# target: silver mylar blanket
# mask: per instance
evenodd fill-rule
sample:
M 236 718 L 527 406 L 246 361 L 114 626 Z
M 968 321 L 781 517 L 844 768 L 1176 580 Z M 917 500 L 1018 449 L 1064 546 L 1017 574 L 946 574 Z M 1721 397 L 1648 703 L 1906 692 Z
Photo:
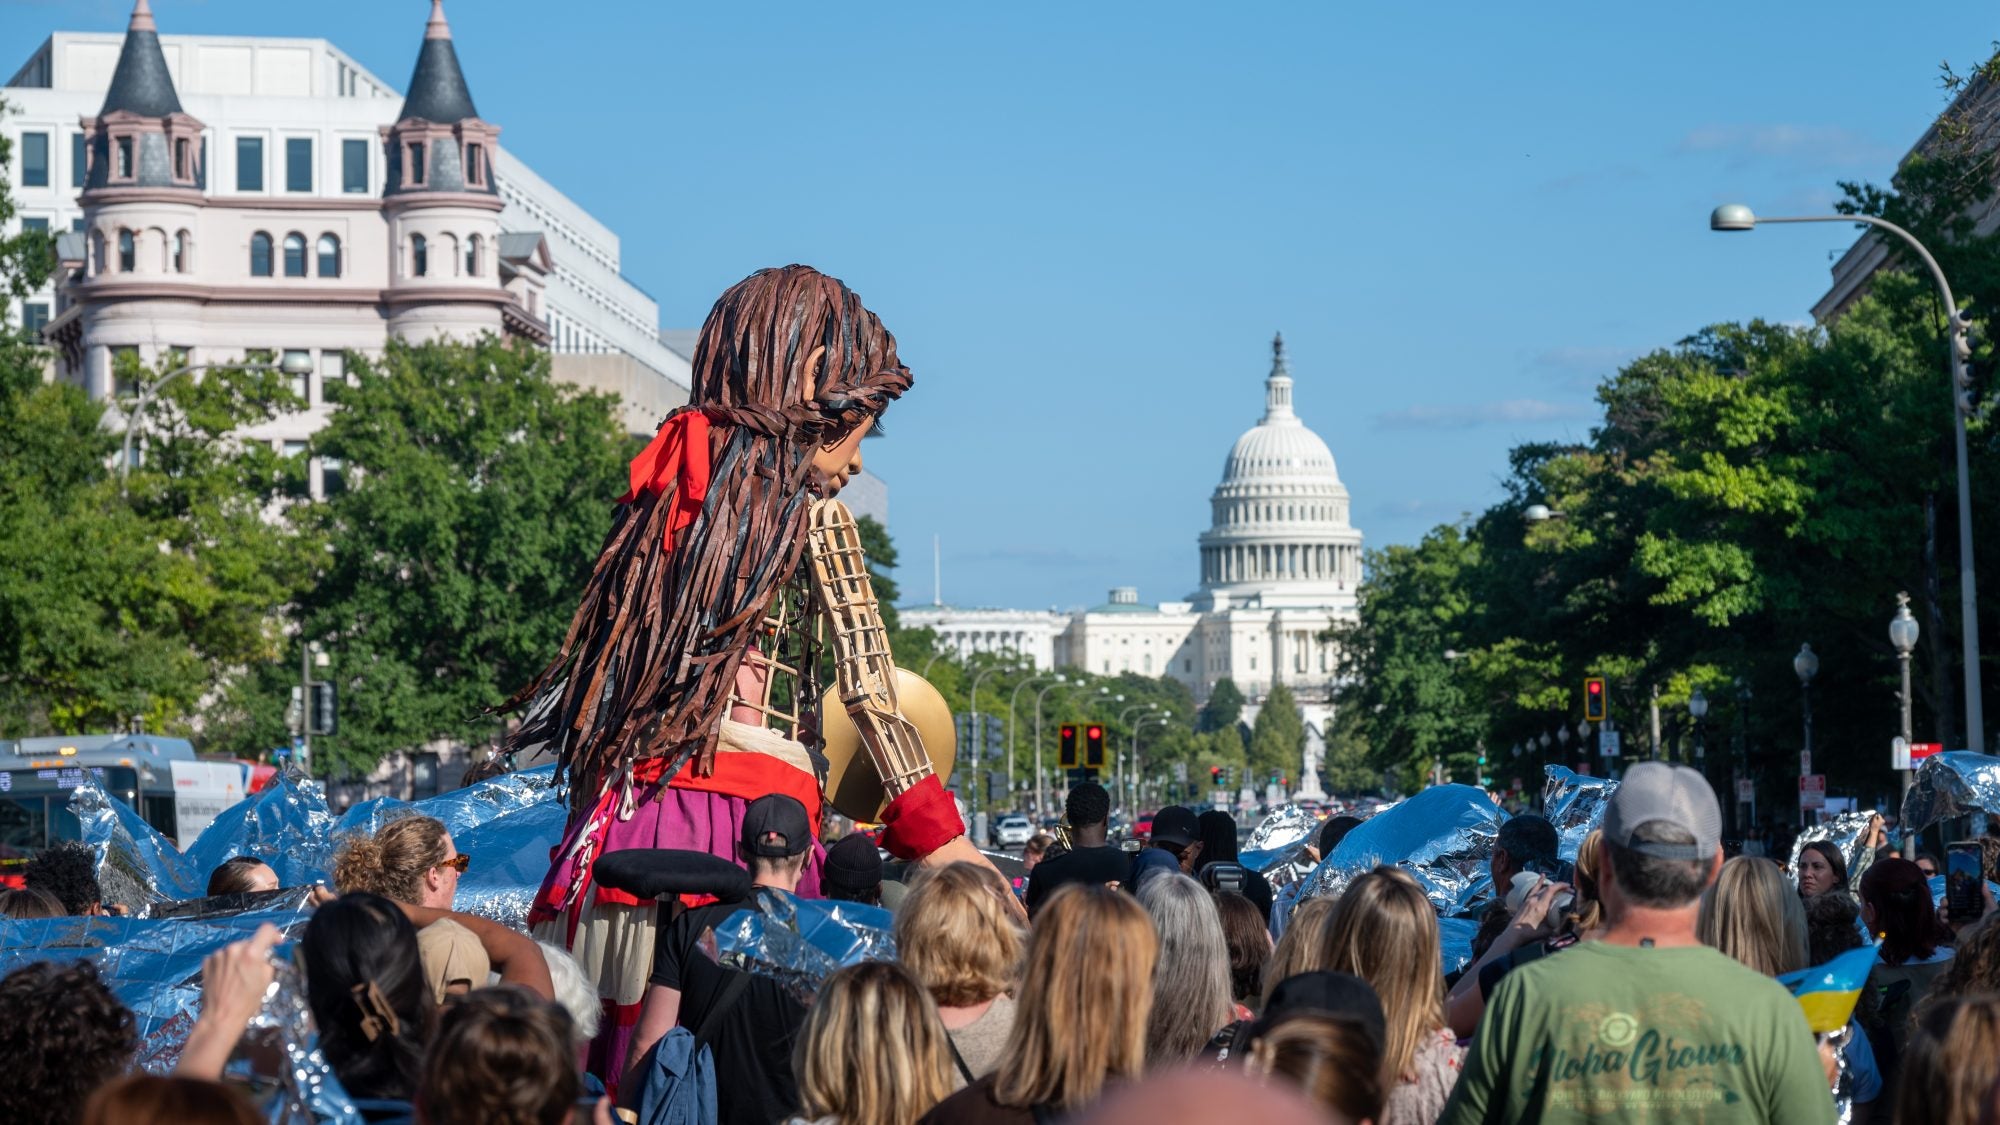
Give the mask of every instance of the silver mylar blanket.
M 1924 761 L 1902 806 L 1900 821 L 1906 831 L 1922 831 L 1943 820 L 1974 812 L 2000 815 L 2000 758 L 1968 751 L 1954 751 L 1934 755 Z
M 803 899 L 768 887 L 756 890 L 757 908 L 747 907 L 730 915 L 713 929 L 713 954 L 719 963 L 776 979 L 800 1002 L 809 1006 L 824 979 L 837 969 L 866 961 L 895 960 L 896 953 L 890 912 L 879 907 L 833 900 Z
M 1297 901 L 1341 893 L 1354 877 L 1384 863 L 1400 867 L 1415 878 L 1441 916 L 1471 915 L 1483 907 L 1491 896 L 1490 856 L 1504 813 L 1482 789 L 1454 784 L 1428 788 L 1368 819 L 1348 833 L 1303 881 Z
M 1591 831 L 1601 827 L 1609 797 L 1616 790 L 1617 782 L 1608 778 L 1579 775 L 1565 767 L 1551 764 L 1544 767 L 1545 781 L 1543 798 L 1544 814 L 1556 829 L 1559 837 L 1558 857 L 1574 861 L 1583 841 Z
M 1315 841 L 1320 827 L 1319 822 L 1311 813 L 1291 803 L 1271 811 L 1253 830 L 1239 855 L 1239 862 L 1247 868 L 1263 875 L 1274 889 L 1293 883 L 1309 872 L 1311 860 L 1305 853 L 1306 847 Z
M 69 962 L 90 957 L 115 995 L 134 1013 L 140 1044 L 137 1063 L 146 1070 L 164 1074 L 175 1066 L 199 1010 L 202 959 L 230 943 L 251 937 L 264 922 L 277 926 L 290 942 L 299 935 L 308 916 L 301 907 L 198 919 L 79 917 L 38 920 L 0 920 L 0 976 L 37 961 Z M 281 945 L 273 954 L 279 974 L 246 1035 L 279 1047 L 286 1063 L 262 1109 L 272 1122 L 360 1125 L 361 1119 L 315 1046 L 301 978 Z
M 1802 829 L 1796 838 L 1788 862 L 1788 870 L 1796 880 L 1799 858 L 1806 845 L 1818 841 L 1829 841 L 1835 844 L 1845 862 L 1849 887 L 1857 894 L 1861 876 L 1875 860 L 1875 850 L 1867 846 L 1868 828 L 1879 813 L 1871 809 L 1839 814 L 1831 820 Z

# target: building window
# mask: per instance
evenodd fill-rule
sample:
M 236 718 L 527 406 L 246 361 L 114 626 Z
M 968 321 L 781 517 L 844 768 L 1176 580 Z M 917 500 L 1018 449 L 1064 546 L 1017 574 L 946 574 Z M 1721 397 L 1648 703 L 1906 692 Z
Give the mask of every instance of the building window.
M 271 236 L 260 231 L 253 234 L 250 245 L 250 271 L 253 277 L 271 277 L 273 272 L 273 245 Z
M 482 246 L 482 238 L 476 234 L 469 237 L 465 258 L 465 272 L 467 276 L 478 276 L 480 271 L 479 259 Z
M 318 275 L 323 278 L 338 278 L 341 273 L 341 250 L 339 238 L 330 233 L 320 235 L 317 241 Z
M 411 272 L 412 276 L 420 277 L 427 276 L 428 268 L 428 253 L 426 239 L 420 234 L 413 234 L 411 238 Z
M 45 217 L 23 217 L 21 221 L 23 231 L 27 232 L 46 233 L 49 228 L 49 220 Z
M 338 458 L 325 457 L 321 458 L 321 498 L 328 499 L 347 492 L 347 485 L 343 462 Z
M 293 138 L 285 139 L 286 167 L 286 191 L 298 193 L 310 193 L 313 189 L 313 142 L 311 138 Z
M 172 258 L 172 268 L 174 273 L 184 273 L 189 272 L 191 243 L 189 233 L 185 230 L 181 230 L 174 235 Z
M 320 377 L 320 387 L 322 402 L 338 402 L 342 388 L 349 385 L 345 371 L 343 351 L 330 350 L 321 352 Z
M 289 458 L 302 456 L 306 454 L 308 446 L 307 442 L 300 440 L 287 440 L 282 443 L 281 449 L 282 455 Z
M 302 278 L 307 276 L 306 242 L 302 234 L 294 232 L 287 235 L 283 241 L 283 260 L 284 276 Z
M 174 175 L 177 180 L 186 180 L 191 179 L 192 175 L 190 167 L 191 144 L 186 138 L 176 138 L 174 142 L 174 162 L 175 166 Z
M 300 368 L 300 373 L 289 375 L 292 393 L 305 403 L 311 403 L 310 390 L 311 376 L 310 372 L 311 352 L 301 349 L 287 349 L 282 353 L 281 366 L 288 365 Z
M 50 318 L 50 306 L 45 302 L 29 302 L 23 304 L 22 321 L 23 331 L 31 339 L 38 338 L 40 332 Z
M 50 143 L 49 134 L 44 132 L 23 132 L 21 136 L 22 164 L 22 187 L 47 187 L 50 183 Z
M 71 187 L 78 188 L 85 187 L 88 164 L 88 147 L 85 135 L 80 132 L 72 134 L 71 157 Z
M 423 142 L 412 142 L 406 146 L 407 155 L 406 159 L 405 180 L 408 185 L 421 186 L 425 183 L 424 146 Z
M 236 140 L 236 190 L 244 192 L 261 192 L 264 188 L 263 153 L 263 139 L 256 136 L 239 136 Z
M 469 186 L 478 186 L 484 183 L 484 172 L 483 149 L 480 144 L 469 144 L 466 149 L 465 161 L 467 182 Z
M 369 147 L 367 140 L 345 138 L 342 142 L 342 189 L 344 193 L 367 193 L 369 185 L 368 165 Z
M 121 229 L 117 236 L 117 241 L 120 272 L 130 273 L 136 270 L 136 242 L 134 233 L 128 229 Z
M 115 141 L 116 156 L 115 175 L 117 179 L 126 180 L 133 178 L 133 137 L 118 137 Z

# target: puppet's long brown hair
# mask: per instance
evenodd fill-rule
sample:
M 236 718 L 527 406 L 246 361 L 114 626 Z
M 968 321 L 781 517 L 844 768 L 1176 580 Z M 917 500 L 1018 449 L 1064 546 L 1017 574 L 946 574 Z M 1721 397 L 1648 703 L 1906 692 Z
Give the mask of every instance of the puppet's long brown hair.
M 675 770 L 691 758 L 707 773 L 736 671 L 773 599 L 800 564 L 810 500 L 820 484 L 811 455 L 874 418 L 912 383 L 891 336 L 846 285 L 806 266 L 760 270 L 725 292 L 702 327 L 694 359 L 694 389 L 688 410 L 701 410 L 711 422 L 712 478 L 701 512 L 667 550 L 664 538 L 677 487 L 621 505 L 560 650 L 549 666 L 500 709 L 509 712 L 537 699 L 511 745 L 554 749 L 577 808 L 588 807 L 613 769 L 630 760 L 673 754 Z M 811 356 L 824 346 L 815 389 Z

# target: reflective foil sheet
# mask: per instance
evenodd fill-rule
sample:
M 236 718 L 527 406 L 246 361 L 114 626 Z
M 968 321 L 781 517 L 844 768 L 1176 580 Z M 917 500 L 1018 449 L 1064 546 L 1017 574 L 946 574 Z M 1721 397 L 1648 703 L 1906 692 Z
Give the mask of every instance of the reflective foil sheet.
M 1797 836 L 1786 867 L 1796 880 L 1799 858 L 1806 845 L 1818 841 L 1830 841 L 1838 848 L 1845 862 L 1848 875 L 1848 886 L 1858 892 L 1860 877 L 1875 859 L 1875 850 L 1866 846 L 1869 824 L 1880 814 L 1871 809 L 1839 814 L 1829 821 L 1802 829 Z
M 102 898 L 140 913 L 153 904 L 200 896 L 206 888 L 206 871 L 195 877 L 171 842 L 157 832 L 128 805 L 110 796 L 89 771 L 83 771 L 83 780 L 73 792 L 67 810 L 81 822 L 81 840 L 94 850 Z
M 1305 879 L 1297 900 L 1341 893 L 1352 878 L 1382 863 L 1406 869 L 1419 883 L 1440 915 L 1447 917 L 1475 913 L 1492 897 L 1488 863 L 1499 826 L 1507 817 L 1481 789 L 1455 784 L 1429 788 L 1374 816 L 1352 830 Z
M 1441 918 L 1438 923 L 1441 953 L 1442 970 L 1447 975 L 1463 969 L 1473 961 L 1471 948 L 1478 929 L 1478 920 L 1473 918 Z
M 553 789 L 543 789 L 539 801 L 511 809 L 463 831 L 452 829 L 454 847 L 472 858 L 458 885 L 452 909 L 497 921 L 526 933 L 528 910 L 550 866 L 550 850 L 559 843 L 567 818 L 567 804 L 556 796 Z M 414 808 L 427 813 L 430 802 L 419 802 Z
M 492 820 L 557 799 L 553 764 L 519 772 L 505 774 L 411 804 L 394 798 L 376 798 L 356 804 L 341 816 L 334 829 L 336 835 L 355 830 L 374 832 L 395 815 L 407 810 L 435 817 L 455 838 Z
M 759 888 L 755 894 L 759 909 L 740 909 L 714 928 L 716 958 L 725 965 L 775 979 L 803 1004 L 809 1005 L 825 978 L 839 968 L 866 961 L 893 960 L 896 956 L 890 912 L 878 907 L 830 900 L 804 899 L 770 888 Z
M 334 847 L 332 830 L 334 821 L 319 783 L 296 773 L 280 774 L 267 788 L 226 809 L 206 828 L 185 853 L 189 871 L 199 875 L 204 887 L 209 872 L 234 855 L 251 855 L 273 867 L 281 886 L 307 885 L 328 880 Z
M 1239 855 L 1239 862 L 1245 867 L 1264 875 L 1274 888 L 1295 882 L 1309 872 L 1311 860 L 1305 855 L 1305 848 L 1315 840 L 1321 823 L 1311 813 L 1295 805 L 1287 804 L 1271 812 L 1253 830 Z
M 1543 800 L 1544 812 L 1559 834 L 1559 858 L 1574 861 L 1584 839 L 1591 831 L 1601 827 L 1609 797 L 1616 790 L 1617 782 L 1608 778 L 1580 775 L 1560 765 L 1546 765 Z
M 2000 816 L 2000 758 L 1966 751 L 1953 751 L 1934 755 L 1924 761 L 1902 806 L 1900 824 L 1908 831 L 1922 831 L 1943 820 L 1977 811 Z

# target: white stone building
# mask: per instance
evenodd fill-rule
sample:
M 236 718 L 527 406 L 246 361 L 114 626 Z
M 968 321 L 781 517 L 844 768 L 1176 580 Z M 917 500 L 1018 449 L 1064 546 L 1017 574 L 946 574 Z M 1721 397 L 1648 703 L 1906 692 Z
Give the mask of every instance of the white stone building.
M 296 451 L 323 425 L 344 373 L 343 353 L 378 354 L 391 337 L 415 341 L 492 332 L 549 346 L 558 379 L 621 394 L 628 429 L 645 434 L 688 396 L 689 363 L 659 340 L 657 305 L 620 273 L 617 236 L 498 145 L 500 127 L 479 117 L 436 0 L 405 97 L 325 40 L 159 35 L 147 0 L 139 0 L 125 35 L 55 32 L 34 52 L 3 93 L 13 110 L 0 124 L 13 144 L 17 223 L 58 232 L 63 270 L 49 288 L 7 310 L 10 321 L 39 331 L 55 352 L 56 373 L 100 397 L 112 396 L 117 355 L 128 350 L 149 366 L 169 357 L 196 364 L 232 360 L 251 352 L 305 352 L 315 370 L 293 382 L 309 406 L 248 435 Z M 333 466 L 314 466 L 314 495 L 326 488 Z
M 929 628 L 937 634 L 937 649 L 964 659 L 980 653 L 1016 654 L 1027 658 L 1038 671 L 1049 671 L 1057 665 L 1056 638 L 1068 626 L 1069 616 L 1058 612 L 991 608 L 959 608 L 941 604 L 900 609 L 901 624 L 907 628 Z

